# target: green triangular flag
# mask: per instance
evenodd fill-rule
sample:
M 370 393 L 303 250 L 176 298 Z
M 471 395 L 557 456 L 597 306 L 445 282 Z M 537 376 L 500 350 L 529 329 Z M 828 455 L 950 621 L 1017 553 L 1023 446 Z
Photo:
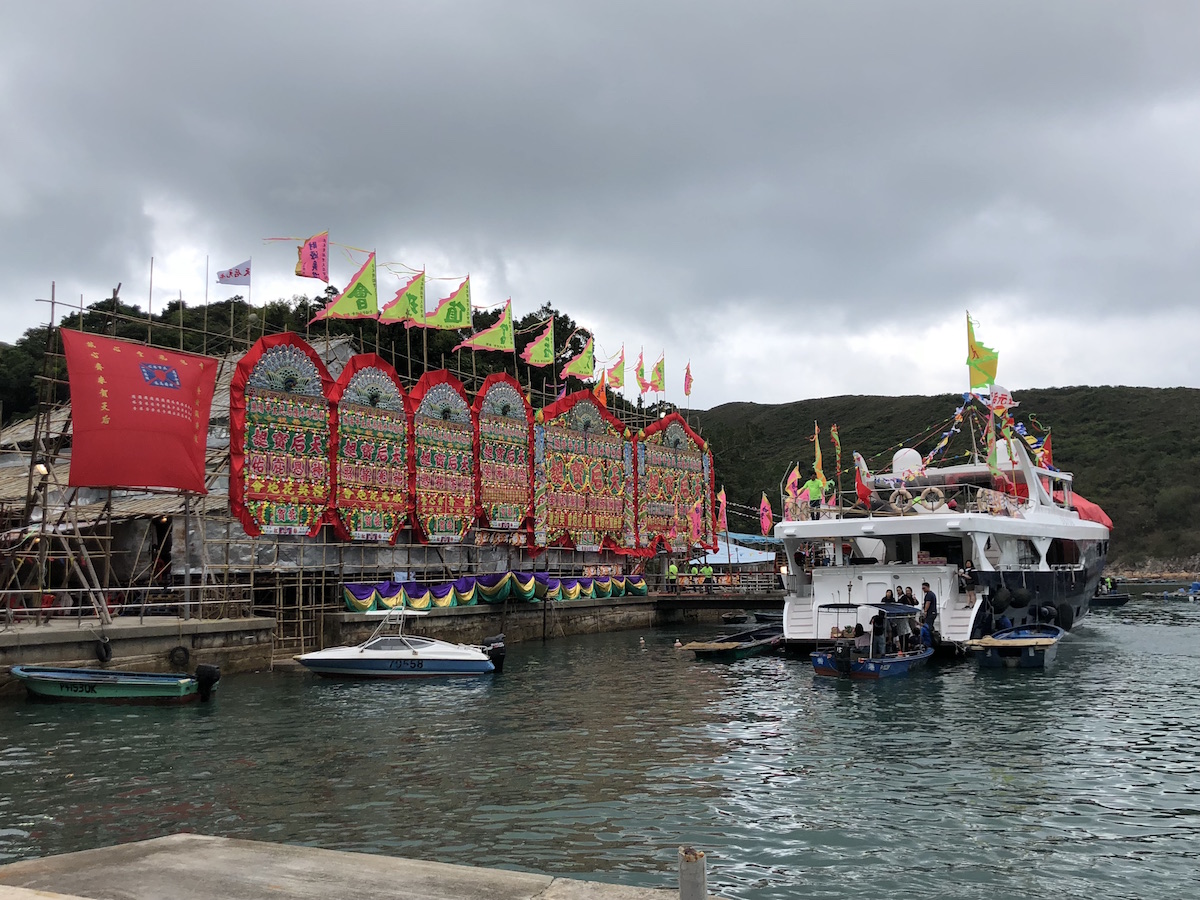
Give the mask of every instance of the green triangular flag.
M 459 287 L 448 297 L 442 300 L 433 312 L 427 314 L 425 321 L 425 327 L 446 330 L 457 330 L 471 327 L 471 301 L 469 279 L 469 275 Z
M 375 253 L 371 252 L 367 260 L 342 293 L 332 300 L 314 317 L 312 321 L 330 318 L 376 318 L 379 312 L 376 282 L 376 264 Z
M 417 325 L 423 325 L 425 321 L 425 272 L 417 274 L 406 284 L 397 291 L 396 296 L 380 310 L 379 321 L 385 324 L 405 322 Z
M 555 358 L 554 337 L 554 317 L 552 316 L 547 324 L 545 331 L 522 351 L 521 357 L 530 365 L 541 367 L 552 364 Z
M 583 350 L 573 359 L 564 366 L 560 374 L 562 378 L 572 375 L 582 379 L 589 380 L 593 378 L 594 372 L 593 339 L 589 338 Z
M 509 299 L 501 316 L 496 323 L 464 341 L 454 348 L 455 350 L 466 348 L 505 351 L 511 351 L 515 350 L 511 310 L 511 299 Z

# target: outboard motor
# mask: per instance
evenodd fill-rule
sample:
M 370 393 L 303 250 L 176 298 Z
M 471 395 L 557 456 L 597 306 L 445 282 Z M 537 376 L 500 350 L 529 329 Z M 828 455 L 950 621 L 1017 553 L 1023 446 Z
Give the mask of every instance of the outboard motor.
M 194 676 L 197 681 L 199 698 L 201 702 L 207 702 L 211 699 L 214 687 L 220 679 L 220 670 L 217 666 L 205 664 L 198 664 Z
M 502 673 L 506 651 L 504 640 L 505 634 L 501 633 L 496 635 L 484 638 L 482 648 L 493 664 L 497 674 Z

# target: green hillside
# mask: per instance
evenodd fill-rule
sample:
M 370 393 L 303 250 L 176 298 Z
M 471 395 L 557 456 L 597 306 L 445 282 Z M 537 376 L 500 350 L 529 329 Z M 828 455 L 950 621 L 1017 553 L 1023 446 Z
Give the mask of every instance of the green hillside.
M 1074 474 L 1076 491 L 1103 506 L 1115 523 L 1109 561 L 1127 568 L 1149 563 L 1179 570 L 1200 569 L 1200 524 L 1191 517 L 1200 510 L 1200 483 L 1191 477 L 1193 465 L 1200 459 L 1200 390 L 1185 388 L 1072 387 L 1018 391 L 1017 420 L 1028 422 L 1030 415 L 1051 431 L 1055 465 Z M 840 396 L 775 405 L 732 403 L 692 415 L 713 447 L 718 486 L 724 484 L 731 503 L 756 507 L 764 490 L 779 513 L 779 485 L 792 460 L 811 466 L 813 421 L 820 423 L 826 475 L 834 471 L 829 425 L 838 423 L 843 450 L 843 487 L 853 489 L 852 451 L 863 453 L 873 472 L 888 467 L 894 448 L 905 445 L 928 451 L 933 442 L 915 443 L 931 433 L 935 442 L 961 400 L 960 394 L 929 397 Z M 730 524 L 733 529 L 756 530 L 757 522 L 735 517 Z M 971 447 L 966 433 L 957 437 L 950 451 Z

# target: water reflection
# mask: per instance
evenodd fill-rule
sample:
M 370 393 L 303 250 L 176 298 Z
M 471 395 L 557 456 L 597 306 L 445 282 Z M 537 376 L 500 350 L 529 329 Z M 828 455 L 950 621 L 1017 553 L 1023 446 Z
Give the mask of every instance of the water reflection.
M 898 683 L 854 684 L 815 678 L 803 660 L 770 658 L 707 665 L 671 648 L 677 634 L 622 633 L 512 646 L 504 676 L 495 679 L 394 684 L 324 682 L 296 672 L 229 677 L 213 708 L 116 711 L 19 703 L 0 707 L 0 862 L 187 830 L 559 874 L 659 887 L 674 886 L 675 847 L 686 842 L 708 850 L 713 891 L 733 898 L 870 895 L 983 897 L 1053 893 L 1097 897 L 1175 897 L 1192 876 L 1199 818 L 1200 702 L 1190 688 L 1197 668 L 1200 607 L 1135 600 L 1125 607 L 1098 611 L 1064 644 L 1056 668 L 1048 672 L 978 671 L 967 665 L 937 667 Z

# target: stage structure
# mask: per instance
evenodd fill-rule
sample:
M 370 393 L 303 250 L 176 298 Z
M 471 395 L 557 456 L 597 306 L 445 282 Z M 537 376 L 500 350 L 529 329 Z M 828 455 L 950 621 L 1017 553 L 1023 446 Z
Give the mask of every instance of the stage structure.
M 647 557 L 666 550 L 681 553 L 715 545 L 711 453 L 683 418 L 622 403 L 620 418 L 589 388 L 566 393 L 556 381 L 536 391 L 518 377 L 526 367 L 513 353 L 510 372 L 477 375 L 471 353 L 455 352 L 414 379 L 414 359 L 392 343 L 362 353 L 363 338 L 255 332 L 262 323 L 245 304 L 226 334 L 192 331 L 106 311 L 100 327 L 153 336 L 154 365 L 144 384 L 173 396 L 168 343 L 204 355 L 216 368 L 204 460 L 204 492 L 70 486 L 71 414 L 57 328 L 49 328 L 36 418 L 8 426 L 0 437 L 12 467 L 0 470 L 0 500 L 11 528 L 0 548 L 0 591 L 85 596 L 114 615 L 167 609 L 206 617 L 255 612 L 276 617 L 279 655 L 316 647 L 322 614 L 345 607 L 343 585 L 396 583 L 413 603 L 527 602 L 617 595 L 640 584 Z M 242 348 L 208 357 L 210 343 Z
M 637 439 L 637 515 L 639 546 L 647 548 L 663 547 L 677 553 L 686 553 L 690 547 L 698 544 L 711 549 L 716 543 L 713 497 L 713 469 L 711 451 L 679 414 L 673 413 L 645 428 Z

